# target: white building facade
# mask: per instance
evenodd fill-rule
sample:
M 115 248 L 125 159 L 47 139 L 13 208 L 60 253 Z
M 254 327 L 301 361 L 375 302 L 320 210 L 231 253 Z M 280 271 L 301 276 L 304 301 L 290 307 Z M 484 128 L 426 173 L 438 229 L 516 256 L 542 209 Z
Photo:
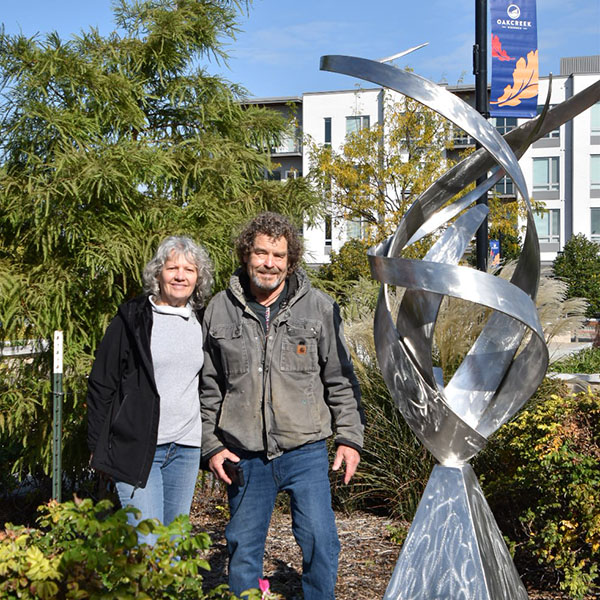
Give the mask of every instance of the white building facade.
M 533 144 L 520 160 L 531 198 L 545 202 L 546 212 L 536 217 L 542 263 L 551 263 L 572 235 L 581 233 L 590 239 L 600 243 L 600 102 Z M 400 97 L 380 88 L 360 89 L 353 90 L 307 93 L 302 96 L 302 123 L 304 139 L 320 145 L 328 145 L 338 152 L 348 133 L 383 122 L 385 108 L 391 95 L 392 102 Z M 328 261 L 332 250 L 337 251 L 349 238 L 361 236 L 360 223 L 343 222 L 330 218 L 319 226 L 304 229 L 307 263 L 317 266 Z M 551 105 L 562 102 L 600 79 L 600 56 L 561 59 L 561 74 L 552 78 Z M 520 124 L 522 120 L 504 118 L 491 120 L 503 134 Z M 468 85 L 447 88 L 472 105 L 474 88 Z M 305 143 L 302 150 L 302 173 L 307 174 L 311 170 L 309 144 Z M 514 195 L 512 183 L 508 178 L 496 185 L 496 192 L 508 196 Z M 550 79 L 544 76 L 540 80 L 538 100 L 540 105 L 545 101 Z M 469 146 L 473 140 L 457 138 L 458 147 Z M 332 206 L 332 215 L 337 214 Z
M 329 92 L 307 93 L 303 95 L 303 131 L 304 135 L 303 172 L 308 173 L 311 169 L 309 148 L 311 143 L 321 146 L 329 146 L 338 153 L 348 134 L 381 122 L 383 118 L 384 92 L 383 88 L 374 88 Z M 336 212 L 335 207 L 331 207 L 331 217 L 327 218 L 320 226 L 304 229 L 305 251 L 305 258 L 308 263 L 317 265 L 328 262 L 332 250 L 338 251 L 347 240 L 353 237 L 360 237 L 361 233 L 360 223 L 350 222 L 340 222 L 335 218 Z

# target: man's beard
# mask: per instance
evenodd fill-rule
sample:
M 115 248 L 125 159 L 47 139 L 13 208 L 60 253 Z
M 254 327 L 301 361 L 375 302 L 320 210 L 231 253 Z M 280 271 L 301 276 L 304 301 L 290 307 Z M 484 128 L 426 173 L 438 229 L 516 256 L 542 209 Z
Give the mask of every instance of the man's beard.
M 282 283 L 285 278 L 285 273 L 280 273 L 276 280 L 271 283 L 264 281 L 262 281 L 258 278 L 261 273 L 256 273 L 251 276 L 251 280 L 254 285 L 259 289 L 266 291 L 271 291 L 275 289 Z M 276 275 L 276 273 L 267 272 L 269 273 L 262 273 L 265 274 Z

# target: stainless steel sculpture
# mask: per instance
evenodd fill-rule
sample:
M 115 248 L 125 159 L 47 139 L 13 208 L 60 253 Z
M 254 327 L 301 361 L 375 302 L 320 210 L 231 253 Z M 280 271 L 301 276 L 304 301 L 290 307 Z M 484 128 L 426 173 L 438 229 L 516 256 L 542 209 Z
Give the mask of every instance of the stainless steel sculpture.
M 512 417 L 535 392 L 547 369 L 548 353 L 534 301 L 539 281 L 539 248 L 527 188 L 517 160 L 531 143 L 600 99 L 600 82 L 559 105 L 502 137 L 479 113 L 450 92 L 415 74 L 385 64 L 356 57 L 326 56 L 321 58 L 321 69 L 358 77 L 409 96 L 449 119 L 481 144 L 482 148 L 447 172 L 412 204 L 392 237 L 368 251 L 372 274 L 382 284 L 375 315 L 374 334 L 379 365 L 397 407 L 420 440 L 439 462 L 432 473 L 387 590 L 385 599 L 454 600 L 520 599 L 528 597 L 468 461 L 484 447 L 489 436 Z M 458 264 L 468 244 L 488 212 L 486 206 L 471 204 L 506 174 L 512 178 L 527 209 L 527 229 L 522 253 L 510 282 Z M 493 310 L 484 329 L 445 388 L 432 364 L 433 331 L 443 296 L 465 299 Z M 441 226 L 446 227 L 422 261 L 401 258 L 401 250 Z M 390 308 L 389 285 L 407 288 L 394 318 Z M 472 182 L 491 171 L 491 175 L 473 191 L 448 205 L 450 200 Z

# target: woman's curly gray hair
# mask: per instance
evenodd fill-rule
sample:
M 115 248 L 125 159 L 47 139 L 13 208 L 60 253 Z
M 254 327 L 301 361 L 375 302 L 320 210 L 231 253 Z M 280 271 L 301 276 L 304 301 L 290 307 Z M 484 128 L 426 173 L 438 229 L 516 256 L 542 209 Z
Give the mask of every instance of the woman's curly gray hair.
M 171 236 L 164 239 L 159 246 L 154 256 L 146 265 L 143 272 L 143 283 L 144 291 L 156 298 L 160 298 L 160 289 L 158 281 L 158 277 L 163 267 L 172 254 L 176 256 L 183 256 L 196 266 L 198 276 L 194 290 L 189 300 L 194 309 L 203 307 L 208 299 L 213 282 L 213 265 L 207 253 L 202 246 L 198 245 L 191 238 L 180 236 Z

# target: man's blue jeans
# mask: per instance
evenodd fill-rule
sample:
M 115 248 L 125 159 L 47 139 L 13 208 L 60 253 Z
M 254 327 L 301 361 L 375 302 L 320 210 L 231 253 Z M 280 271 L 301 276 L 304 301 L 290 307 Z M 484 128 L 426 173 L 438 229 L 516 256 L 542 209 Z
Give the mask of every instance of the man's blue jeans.
M 241 487 L 233 485 L 228 487 L 230 521 L 225 531 L 229 555 L 229 583 L 231 591 L 238 595 L 245 590 L 258 587 L 258 577 L 262 578 L 264 548 L 269 525 L 278 491 L 287 491 L 290 495 L 293 534 L 302 551 L 303 559 L 302 583 L 305 600 L 334 600 L 334 589 L 337 576 L 338 558 L 340 547 L 331 503 L 330 486 L 328 474 L 329 464 L 325 440 L 291 450 L 268 462 L 263 453 L 251 453 L 234 450 L 241 458 L 240 464 L 244 473 L 245 485 Z
M 136 519 L 133 514 L 128 514 L 128 521 L 135 526 L 140 520 L 155 518 L 165 525 L 169 524 L 178 516 L 182 514 L 189 514 L 199 470 L 201 452 L 200 448 L 169 443 L 157 445 L 149 477 L 145 487 L 136 489 L 130 484 L 117 481 L 115 484 L 122 507 L 133 506 L 141 511 L 141 519 Z M 153 545 L 156 541 L 156 536 L 152 534 L 138 536 L 139 542 Z

